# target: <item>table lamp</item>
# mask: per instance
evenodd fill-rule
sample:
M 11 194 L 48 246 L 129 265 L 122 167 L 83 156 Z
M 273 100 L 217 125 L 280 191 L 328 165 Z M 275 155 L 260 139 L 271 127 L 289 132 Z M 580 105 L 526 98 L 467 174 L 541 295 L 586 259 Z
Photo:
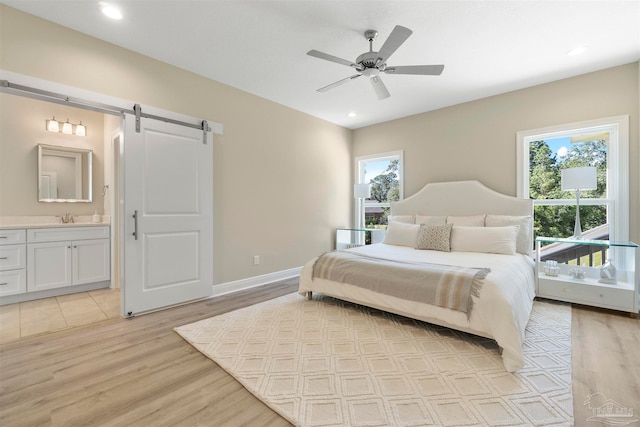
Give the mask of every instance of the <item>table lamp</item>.
M 581 191 L 586 190 L 592 190 L 597 188 L 597 168 L 588 166 L 586 167 L 578 167 L 563 169 L 561 172 L 561 187 L 563 191 L 575 191 L 576 199 L 576 215 L 574 229 L 573 239 L 583 239 L 580 221 L 580 208 L 579 203 Z

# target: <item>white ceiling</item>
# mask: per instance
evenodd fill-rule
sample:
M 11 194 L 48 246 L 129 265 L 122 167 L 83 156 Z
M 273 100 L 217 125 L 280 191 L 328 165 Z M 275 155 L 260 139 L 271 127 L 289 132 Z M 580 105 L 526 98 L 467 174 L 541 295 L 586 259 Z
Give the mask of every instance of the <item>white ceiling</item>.
M 124 16 L 120 21 L 109 20 L 100 13 L 97 0 L 0 0 L 4 4 L 207 77 L 306 113 L 352 129 L 640 60 L 640 0 L 561 1 L 483 0 L 418 1 L 238 0 L 176 0 L 172 1 L 116 0 L 112 2 L 121 8 Z M 369 50 L 363 33 L 366 29 L 374 29 L 380 32 L 373 49 L 378 50 L 396 24 L 410 28 L 414 33 L 388 61 L 388 65 L 446 64 L 442 76 L 381 75 L 392 96 L 379 102 L 366 78 L 354 80 L 325 93 L 315 92 L 319 88 L 354 74 L 354 69 L 305 55 L 312 48 L 349 60 Z M 580 45 L 588 45 L 587 53 L 577 56 L 566 55 L 569 50 Z M 358 113 L 353 119 L 346 115 L 351 111 Z

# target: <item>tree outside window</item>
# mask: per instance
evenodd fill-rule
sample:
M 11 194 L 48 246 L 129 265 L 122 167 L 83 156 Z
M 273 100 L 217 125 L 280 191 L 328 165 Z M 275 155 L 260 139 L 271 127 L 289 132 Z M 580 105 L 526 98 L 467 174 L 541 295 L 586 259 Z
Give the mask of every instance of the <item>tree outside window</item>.
M 366 183 L 371 185 L 371 196 L 364 200 L 364 204 L 356 204 L 356 222 L 358 227 L 377 228 L 386 228 L 390 211 L 391 202 L 397 201 L 402 198 L 402 152 L 394 152 L 357 158 L 357 183 Z
M 608 238 L 607 168 L 608 134 L 582 136 L 583 140 L 569 137 L 552 138 L 536 140 L 529 143 L 529 195 L 534 201 L 534 235 L 539 236 L 568 237 L 572 235 L 576 215 L 575 196 L 572 192 L 566 192 L 561 190 L 561 169 L 587 166 L 597 167 L 597 189 L 581 192 L 582 203 L 580 213 L 582 228 L 589 235 L 589 230 L 594 230 L 590 236 L 594 238 Z

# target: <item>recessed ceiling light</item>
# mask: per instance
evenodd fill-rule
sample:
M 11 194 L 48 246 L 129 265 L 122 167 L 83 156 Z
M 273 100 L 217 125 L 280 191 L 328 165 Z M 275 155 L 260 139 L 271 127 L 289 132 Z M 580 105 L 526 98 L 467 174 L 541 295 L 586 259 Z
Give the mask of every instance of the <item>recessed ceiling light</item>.
M 587 47 L 583 45 L 584 46 L 579 46 L 574 48 L 567 52 L 567 54 L 571 56 L 576 56 L 585 53 L 587 49 Z
M 349 114 L 348 112 L 348 117 L 352 118 L 357 116 L 356 112 L 350 112 Z
M 122 19 L 122 14 L 118 7 L 108 3 L 100 2 L 100 9 L 103 14 L 108 17 L 115 20 L 118 20 Z

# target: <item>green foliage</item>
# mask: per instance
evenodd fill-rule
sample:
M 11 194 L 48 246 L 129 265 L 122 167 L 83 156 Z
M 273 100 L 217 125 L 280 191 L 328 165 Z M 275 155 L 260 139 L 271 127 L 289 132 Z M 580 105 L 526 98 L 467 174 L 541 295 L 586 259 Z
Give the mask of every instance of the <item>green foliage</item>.
M 606 178 L 607 166 L 606 162 L 607 146 L 606 141 L 602 140 L 587 141 L 573 144 L 566 156 L 559 158 L 551 150 L 545 141 L 541 140 L 530 143 L 530 198 L 535 199 L 573 199 L 576 195 L 572 192 L 562 192 L 561 187 L 561 169 L 584 166 L 595 166 L 597 170 L 597 190 L 581 192 L 581 199 L 588 198 L 600 198 L 606 196 Z M 563 205 L 556 206 L 536 206 L 534 210 L 534 235 L 539 236 L 568 237 L 573 235 L 575 216 L 575 206 Z M 582 206 L 580 208 L 580 217 L 583 230 L 588 230 L 607 222 L 606 206 Z
M 371 180 L 371 199 L 380 202 L 390 202 L 399 200 L 399 180 L 398 178 L 399 160 L 391 160 L 386 170 L 372 179 Z

